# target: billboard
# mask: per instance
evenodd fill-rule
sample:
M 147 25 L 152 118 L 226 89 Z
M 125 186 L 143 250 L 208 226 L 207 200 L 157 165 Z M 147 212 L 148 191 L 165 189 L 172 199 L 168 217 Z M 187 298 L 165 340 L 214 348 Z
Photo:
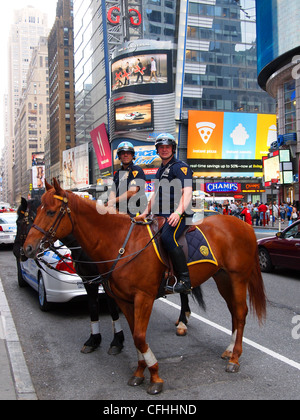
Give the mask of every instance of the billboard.
M 212 172 L 220 176 L 229 173 L 254 174 L 263 172 L 262 161 L 262 157 L 268 155 L 268 150 L 272 142 L 277 140 L 276 119 L 276 115 L 268 114 L 254 114 L 206 111 L 189 111 L 188 140 L 188 150 L 187 155 L 188 161 L 194 172 L 207 173 L 211 175 Z
M 119 91 L 130 91 L 142 94 L 155 94 L 153 95 L 171 93 L 173 90 L 172 65 L 172 52 L 168 50 L 158 50 L 149 48 L 146 52 L 142 51 L 138 52 L 133 52 L 124 54 L 112 60 L 111 73 L 111 88 L 112 92 Z
M 90 134 L 93 144 L 97 159 L 98 165 L 100 170 L 105 170 L 103 169 L 111 168 L 112 164 L 111 154 L 111 150 L 105 126 L 105 124 L 103 123 L 95 129 L 90 132 Z
M 63 151 L 63 188 L 68 189 L 83 188 L 89 185 L 89 163 L 88 142 L 82 145 L 68 150 Z
M 116 105 L 114 109 L 115 125 L 115 132 L 138 130 L 148 129 L 153 130 L 154 126 L 153 113 L 153 101 L 149 100 L 151 101 L 146 101 Z

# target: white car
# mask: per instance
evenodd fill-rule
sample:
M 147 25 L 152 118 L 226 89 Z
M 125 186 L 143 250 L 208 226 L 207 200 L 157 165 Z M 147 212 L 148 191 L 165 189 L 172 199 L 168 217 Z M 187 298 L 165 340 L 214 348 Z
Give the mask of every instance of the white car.
M 0 213 L 0 245 L 7 244 L 13 244 L 15 240 L 17 229 L 16 221 L 17 219 L 17 214 L 15 213 Z
M 65 259 L 61 259 L 57 254 L 50 250 L 46 250 L 41 258 L 46 262 L 40 262 L 40 267 L 32 258 L 20 263 L 20 274 L 18 277 L 19 286 L 22 287 L 28 284 L 38 292 L 40 310 L 45 311 L 49 311 L 51 307 L 51 303 L 61 303 L 68 302 L 75 298 L 86 296 L 86 292 L 81 278 L 76 273 L 73 264 L 70 250 L 58 241 L 54 245 L 59 248 L 59 254 L 63 255 Z M 98 293 L 104 293 L 104 289 L 100 285 Z

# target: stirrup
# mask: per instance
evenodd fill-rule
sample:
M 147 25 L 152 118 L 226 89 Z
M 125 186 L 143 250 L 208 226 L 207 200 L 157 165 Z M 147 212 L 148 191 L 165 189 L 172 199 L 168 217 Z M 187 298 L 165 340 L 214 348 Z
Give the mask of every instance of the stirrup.
M 166 291 L 173 293 L 179 293 L 190 294 L 192 289 L 190 285 L 190 288 L 187 287 L 185 282 L 179 281 L 178 283 L 178 280 L 176 276 L 173 276 L 175 280 L 175 281 L 174 285 L 170 286 L 168 283 L 170 278 L 168 278 L 165 288 Z M 185 287 L 185 289 L 181 291 L 176 291 L 175 289 L 178 284 L 179 286 L 179 284 Z

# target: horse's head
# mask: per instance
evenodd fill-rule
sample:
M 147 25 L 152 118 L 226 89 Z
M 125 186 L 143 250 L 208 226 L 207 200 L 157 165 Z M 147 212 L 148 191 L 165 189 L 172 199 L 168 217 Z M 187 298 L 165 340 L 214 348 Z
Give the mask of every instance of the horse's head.
M 70 210 L 68 206 L 68 193 L 61 188 L 55 178 L 53 187 L 46 182 L 46 191 L 42 198 L 42 202 L 37 212 L 36 217 L 23 246 L 25 254 L 28 258 L 34 258 L 38 252 L 42 251 L 47 248 L 58 239 L 61 239 L 73 232 L 73 223 L 71 217 Z
M 14 240 L 13 252 L 16 258 L 20 258 L 22 260 L 26 260 L 23 250 L 23 245 L 26 239 L 28 233 L 33 223 L 36 216 L 38 206 L 40 205 L 40 201 L 36 199 L 31 199 L 27 201 L 23 196 L 21 199 L 21 203 L 17 211 L 18 218 L 16 222 L 17 226 L 17 231 L 15 241 Z

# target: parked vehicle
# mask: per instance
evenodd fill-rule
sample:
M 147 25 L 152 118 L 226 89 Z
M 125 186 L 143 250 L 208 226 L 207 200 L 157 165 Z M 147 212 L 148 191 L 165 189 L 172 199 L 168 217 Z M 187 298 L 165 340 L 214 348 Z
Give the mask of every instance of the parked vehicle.
M 17 214 L 15 213 L 1 213 L 0 216 L 0 245 L 7 244 L 13 244 L 15 240 L 17 229 L 16 221 L 17 219 Z
M 284 232 L 279 232 L 273 237 L 258 240 L 259 256 L 261 271 L 266 272 L 270 272 L 276 267 L 281 267 L 300 270 L 300 220 L 298 220 L 283 231 Z
M 61 303 L 85 296 L 86 292 L 81 278 L 76 274 L 72 259 L 70 250 L 57 241 L 54 246 L 59 248 L 59 254 L 64 257 L 63 259 L 51 250 L 46 250 L 41 258 L 41 262 L 37 264 L 35 260 L 29 259 L 20 263 L 21 267 L 21 271 L 18 278 L 19 286 L 22 287 L 28 284 L 38 293 L 40 309 L 47 312 L 51 307 L 51 303 Z M 98 293 L 104 293 L 104 289 L 100 285 Z

